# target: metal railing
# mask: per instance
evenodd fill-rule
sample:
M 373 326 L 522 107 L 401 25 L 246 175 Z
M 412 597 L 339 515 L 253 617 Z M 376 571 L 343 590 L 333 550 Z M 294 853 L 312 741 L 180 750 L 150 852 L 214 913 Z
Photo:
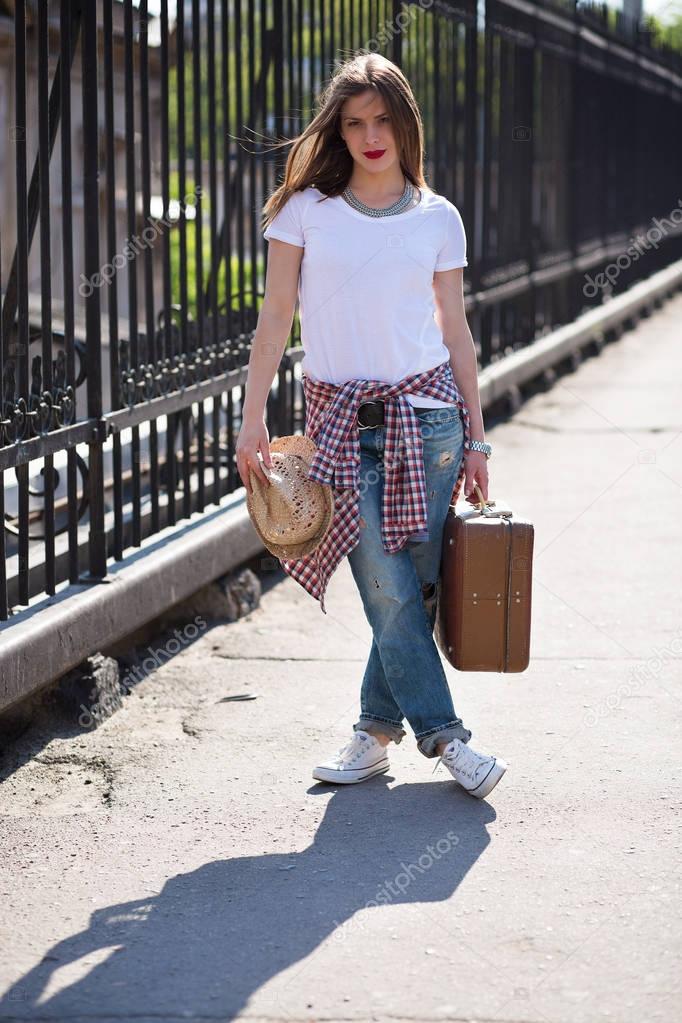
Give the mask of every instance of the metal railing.
M 382 52 L 402 66 L 417 94 L 425 127 L 428 184 L 458 204 L 468 234 L 467 309 L 482 368 L 680 257 L 678 219 L 655 222 L 680 207 L 682 63 L 678 54 L 658 48 L 603 5 L 525 0 L 424 0 L 420 3 L 352 0 L 205 0 L 179 3 L 173 23 L 163 0 L 159 19 L 149 18 L 146 0 L 15 2 L 13 20 L 0 18 L 0 31 L 14 35 L 14 65 L 4 70 L 15 105 L 4 135 L 6 166 L 13 165 L 0 215 L 0 520 L 0 619 L 67 583 L 105 580 L 108 564 L 162 529 L 206 508 L 241 486 L 234 459 L 250 346 L 262 299 L 267 245 L 260 232 L 260 208 L 279 177 L 285 153 L 243 143 L 245 128 L 269 138 L 295 135 L 309 120 L 314 98 L 339 60 L 360 49 Z M 295 432 L 304 422 L 297 318 L 267 406 L 271 435 Z M 609 264 L 615 267 L 601 283 L 596 277 Z

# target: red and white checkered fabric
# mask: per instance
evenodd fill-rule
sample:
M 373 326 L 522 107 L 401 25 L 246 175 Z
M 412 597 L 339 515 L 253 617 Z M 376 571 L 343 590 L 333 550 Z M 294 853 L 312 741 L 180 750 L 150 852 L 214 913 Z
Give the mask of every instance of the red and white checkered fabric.
M 432 369 L 406 377 L 394 384 L 370 380 L 352 379 L 340 385 L 310 379 L 304 372 L 303 383 L 306 406 L 306 435 L 312 439 L 317 449 L 307 478 L 333 486 L 335 509 L 333 522 L 324 539 L 313 552 L 298 559 L 280 559 L 283 569 L 320 602 L 321 610 L 326 613 L 324 598 L 329 580 L 339 563 L 356 545 L 359 539 L 359 495 L 360 443 L 356 412 L 362 402 L 377 398 L 385 401 L 384 483 L 381 532 L 384 549 L 390 554 L 401 550 L 409 541 L 416 542 L 428 539 L 426 489 L 420 423 L 405 393 L 431 397 L 458 405 L 463 412 L 464 450 L 469 448 L 469 411 L 455 382 L 449 360 Z M 464 480 L 465 468 L 463 458 L 450 503 L 456 502 Z

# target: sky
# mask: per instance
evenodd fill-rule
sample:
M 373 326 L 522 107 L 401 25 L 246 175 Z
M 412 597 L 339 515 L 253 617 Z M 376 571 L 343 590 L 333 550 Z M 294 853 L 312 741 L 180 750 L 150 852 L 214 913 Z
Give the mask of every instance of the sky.
M 644 0 L 643 6 L 645 13 L 654 15 L 659 18 L 664 22 L 672 19 L 673 17 L 682 15 L 682 0 Z

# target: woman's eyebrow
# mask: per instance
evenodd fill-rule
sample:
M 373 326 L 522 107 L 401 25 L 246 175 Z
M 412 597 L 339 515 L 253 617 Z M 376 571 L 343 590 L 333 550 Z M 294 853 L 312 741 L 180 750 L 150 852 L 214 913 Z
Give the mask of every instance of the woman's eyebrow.
M 364 119 L 358 117 L 352 116 L 347 116 L 342 119 L 346 121 L 351 120 L 362 120 Z M 385 111 L 382 112 L 373 116 L 377 117 L 383 116 L 387 112 Z

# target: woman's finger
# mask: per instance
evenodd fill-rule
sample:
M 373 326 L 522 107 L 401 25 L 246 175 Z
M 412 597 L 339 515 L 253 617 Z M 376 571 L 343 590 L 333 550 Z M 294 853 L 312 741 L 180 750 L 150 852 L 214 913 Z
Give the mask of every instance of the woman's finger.
M 270 485 L 270 481 L 263 469 L 261 460 L 255 453 L 248 461 L 248 466 L 255 476 L 259 478 L 263 484 Z
M 244 456 L 238 456 L 237 461 L 237 466 L 240 477 L 248 495 L 251 496 L 252 490 L 249 475 L 249 465 Z
M 476 481 L 481 491 L 484 502 L 488 500 L 488 476 L 485 467 L 483 467 L 478 469 L 476 476 Z M 476 494 L 477 500 L 479 496 Z
M 467 500 L 473 505 L 477 505 L 480 503 L 478 495 L 474 486 L 479 485 L 484 500 L 488 501 L 488 478 L 487 465 L 481 464 L 479 460 L 473 458 L 465 463 L 465 484 L 464 493 Z
M 269 448 L 269 442 L 266 437 L 260 444 L 260 451 L 262 455 L 263 460 L 265 464 L 268 468 L 273 469 L 274 467 L 273 465 Z
M 253 454 L 249 455 L 243 452 L 237 459 L 238 470 L 243 483 L 249 496 L 252 496 L 252 487 L 250 475 L 251 471 L 255 476 L 259 476 L 264 481 L 269 483 L 264 474 L 260 468 L 258 458 Z
M 470 464 L 466 464 L 465 469 L 465 484 L 464 491 L 467 499 L 471 499 L 473 494 L 475 497 L 474 485 L 476 478 L 476 471 Z

